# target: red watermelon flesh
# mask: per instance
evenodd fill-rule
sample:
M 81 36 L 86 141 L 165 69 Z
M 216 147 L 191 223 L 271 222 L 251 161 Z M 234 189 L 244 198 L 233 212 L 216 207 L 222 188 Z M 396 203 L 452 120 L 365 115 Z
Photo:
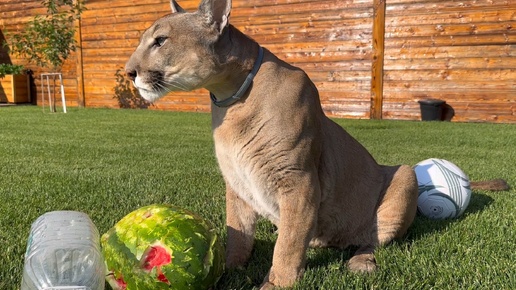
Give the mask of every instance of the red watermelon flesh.
M 165 283 L 170 284 L 168 280 L 161 270 L 161 266 L 171 263 L 172 258 L 170 253 L 167 249 L 162 246 L 158 245 L 154 245 L 149 248 L 147 252 L 143 255 L 142 262 L 142 268 L 150 272 L 152 269 L 156 268 L 158 276 L 157 277 L 158 280 Z

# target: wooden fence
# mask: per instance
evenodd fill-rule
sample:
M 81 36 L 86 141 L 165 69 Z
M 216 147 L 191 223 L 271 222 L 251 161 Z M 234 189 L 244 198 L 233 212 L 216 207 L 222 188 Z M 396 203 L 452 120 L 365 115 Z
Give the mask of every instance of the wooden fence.
M 298 0 L 252 0 L 248 1 L 234 1 L 230 22 L 286 61 L 304 69 L 318 87 L 325 112 L 331 116 L 351 118 L 374 118 L 415 120 L 420 118 L 419 99 L 438 98 L 446 101 L 448 110 L 454 112 L 453 121 L 477 121 L 516 123 L 516 3 L 512 0 L 334 0 L 330 1 Z M 140 35 L 153 21 L 169 12 L 169 0 L 136 1 L 132 0 L 89 0 L 78 27 L 77 39 L 81 48 L 67 61 L 63 70 L 68 105 L 83 105 L 89 107 L 146 107 L 165 110 L 210 111 L 208 92 L 203 90 L 187 93 L 173 93 L 150 106 L 135 97 L 133 89 L 123 74 L 123 66 L 138 43 Z M 34 15 L 44 12 L 38 1 L 23 0 L 19 1 L 0 0 L 0 28 L 9 41 L 8 33 L 19 29 Z M 196 10 L 199 0 L 191 1 L 178 1 L 187 10 Z M 0 61 L 25 62 L 8 55 L 5 51 L 0 53 Z M 39 90 L 38 69 L 33 67 L 36 77 L 34 90 Z

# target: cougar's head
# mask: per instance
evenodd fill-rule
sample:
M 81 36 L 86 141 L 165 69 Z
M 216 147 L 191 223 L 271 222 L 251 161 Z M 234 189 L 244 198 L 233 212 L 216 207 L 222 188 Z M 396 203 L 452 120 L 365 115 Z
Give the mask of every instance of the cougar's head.
M 231 0 L 203 0 L 196 12 L 190 13 L 185 12 L 176 2 L 171 0 L 172 13 L 158 20 L 149 28 L 142 35 L 138 46 L 125 66 L 127 76 L 132 80 L 134 85 L 145 99 L 152 102 L 173 91 L 188 91 L 208 86 L 217 73 L 219 60 L 214 48 L 223 32 L 228 25 L 228 19 L 231 7 Z

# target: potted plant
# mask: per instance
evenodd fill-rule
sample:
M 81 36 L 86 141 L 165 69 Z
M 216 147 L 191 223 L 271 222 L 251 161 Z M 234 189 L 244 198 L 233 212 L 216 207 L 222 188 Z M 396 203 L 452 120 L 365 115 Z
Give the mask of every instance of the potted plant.
M 35 16 L 31 21 L 30 20 L 22 30 L 15 34 L 9 36 L 9 48 L 12 53 L 28 60 L 28 62 L 33 63 L 40 67 L 50 69 L 49 74 L 54 75 L 54 85 L 53 94 L 55 91 L 55 76 L 61 73 L 62 66 L 72 51 L 76 50 L 77 42 L 75 38 L 75 21 L 80 18 L 81 13 L 85 9 L 84 4 L 84 0 L 42 0 L 41 3 L 46 9 L 47 14 Z
M 30 81 L 29 76 L 24 69 L 23 65 L 4 64 L 0 64 L 0 102 L 17 103 L 26 103 L 31 101 L 30 90 Z

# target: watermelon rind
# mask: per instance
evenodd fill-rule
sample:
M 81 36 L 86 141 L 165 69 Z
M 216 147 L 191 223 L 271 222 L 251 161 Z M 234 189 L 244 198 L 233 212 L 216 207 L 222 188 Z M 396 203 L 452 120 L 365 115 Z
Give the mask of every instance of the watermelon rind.
M 224 251 L 217 235 L 210 223 L 191 212 L 171 205 L 160 205 L 156 204 L 140 208 L 123 217 L 117 224 L 102 236 L 101 243 L 107 270 L 107 280 L 113 289 L 139 290 L 170 289 L 208 289 L 217 283 L 224 270 Z M 142 261 L 149 248 L 158 246 L 164 248 L 171 256 L 171 263 L 147 270 L 142 267 Z M 167 282 L 161 281 L 157 278 L 161 272 Z

